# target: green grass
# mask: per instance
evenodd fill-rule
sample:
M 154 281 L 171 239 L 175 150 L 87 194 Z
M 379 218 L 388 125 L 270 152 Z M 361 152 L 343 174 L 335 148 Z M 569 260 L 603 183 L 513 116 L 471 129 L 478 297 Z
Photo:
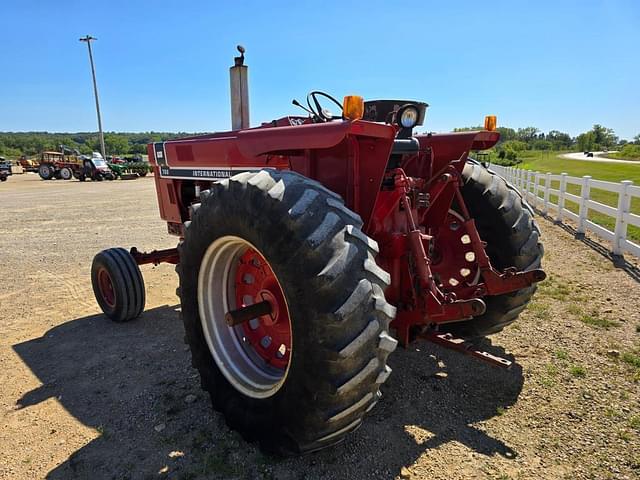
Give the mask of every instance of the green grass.
M 541 320 L 548 317 L 549 309 L 550 308 L 546 305 L 535 301 L 531 301 L 527 307 L 527 310 L 536 318 Z
M 640 431 L 640 415 L 633 415 L 629 420 L 629 426 L 634 429 Z
M 631 379 L 633 382 L 640 383 L 640 347 L 637 347 L 631 351 L 623 352 L 620 357 L 620 360 L 630 368 Z
M 612 321 L 605 318 L 600 317 L 596 312 L 591 314 L 584 314 L 580 316 L 580 320 L 584 323 L 588 325 L 600 328 L 608 329 L 612 327 L 618 326 L 617 322 Z
M 576 377 L 582 378 L 586 376 L 586 369 L 580 365 L 576 365 L 569 368 L 571 369 L 569 370 L 570 374 Z
M 616 419 L 614 418 L 619 418 L 623 415 L 612 407 L 607 407 L 605 410 L 605 415 L 606 417 Z
M 552 298 L 556 300 L 565 301 L 569 297 L 572 292 L 571 287 L 565 283 L 561 280 L 557 280 L 554 276 L 549 276 L 547 279 L 538 285 L 540 292 L 543 296 L 547 296 Z
M 577 316 L 582 315 L 583 312 L 581 307 L 577 304 L 576 303 L 572 303 L 567 306 L 567 311 L 572 314 Z
M 626 352 L 622 354 L 621 358 L 623 362 L 636 369 L 640 369 L 640 351 L 639 349 L 638 353 L 634 352 Z
M 581 177 L 589 174 L 593 179 L 619 183 L 623 180 L 631 180 L 636 185 L 640 185 L 640 165 L 630 164 L 585 161 L 568 159 L 560 157 L 561 152 L 535 151 L 524 151 L 519 154 L 523 162 L 516 167 L 544 173 L 549 172 L 555 174 L 565 173 L 573 177 Z M 613 192 L 592 188 L 590 192 L 590 199 L 617 208 L 618 195 Z M 590 210 L 588 214 L 589 220 L 613 231 L 615 227 L 615 219 Z M 633 226 L 628 226 L 628 238 L 636 243 L 640 243 L 640 228 Z M 632 197 L 631 212 L 640 215 L 640 198 Z M 580 185 L 567 185 L 567 191 L 575 195 L 580 195 Z M 573 202 L 567 201 L 564 207 L 577 214 L 579 206 Z M 551 195 L 550 199 L 553 203 L 557 203 L 557 196 Z M 552 188 L 558 188 L 558 181 L 552 183 Z M 542 197 L 543 193 L 538 193 Z
M 555 174 L 566 173 L 570 176 L 577 177 L 581 177 L 585 175 L 590 175 L 595 179 L 614 182 L 619 182 L 623 180 L 632 180 L 636 185 L 640 184 L 640 165 L 605 162 L 598 162 L 575 160 L 560 157 L 561 152 L 533 151 L 528 151 L 522 152 L 522 163 L 516 166 L 518 167 L 541 172 L 542 173 L 550 172 Z

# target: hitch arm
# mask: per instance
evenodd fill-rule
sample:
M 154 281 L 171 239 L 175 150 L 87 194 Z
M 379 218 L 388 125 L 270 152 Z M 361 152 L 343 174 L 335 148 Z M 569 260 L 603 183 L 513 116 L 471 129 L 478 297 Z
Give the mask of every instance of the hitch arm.
M 419 335 L 426 340 L 430 341 L 446 348 L 454 350 L 464 354 L 469 355 L 490 364 L 491 365 L 508 369 L 512 366 L 512 362 L 504 358 L 493 355 L 485 351 L 479 350 L 473 344 L 462 339 L 454 337 L 448 333 L 443 333 L 431 332 Z
M 528 287 L 535 283 L 542 281 L 546 278 L 545 272 L 540 269 L 534 269 L 527 271 L 517 271 L 516 268 L 507 268 L 503 273 L 499 273 L 492 267 L 477 230 L 473 219 L 469 219 L 465 221 L 466 231 L 471 239 L 471 243 L 477 258 L 478 264 L 481 270 L 485 290 L 487 295 L 498 295 Z
M 130 254 L 138 265 L 149 264 L 159 265 L 161 263 L 179 264 L 179 254 L 177 248 L 173 248 L 162 250 L 154 250 L 151 252 L 141 252 L 135 247 L 130 248 Z

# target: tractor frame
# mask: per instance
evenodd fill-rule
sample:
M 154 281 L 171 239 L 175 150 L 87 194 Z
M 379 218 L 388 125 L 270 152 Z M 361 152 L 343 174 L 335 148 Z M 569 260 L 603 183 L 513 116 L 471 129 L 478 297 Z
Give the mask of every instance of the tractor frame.
M 154 143 L 147 148 L 154 170 L 160 215 L 167 222 L 170 235 L 182 236 L 184 222 L 190 220 L 190 206 L 211 183 L 244 171 L 256 171 L 267 168 L 292 170 L 315 180 L 344 198 L 347 207 L 361 216 L 365 225 L 363 230 L 381 246 L 377 262 L 391 274 L 391 284 L 385 293 L 388 300 L 399 308 L 393 324 L 400 342 L 405 345 L 420 336 L 443 344 L 443 339 L 436 340 L 432 326 L 471 318 L 485 312 L 483 297 L 515 291 L 543 280 L 546 275 L 539 269 L 520 272 L 510 269 L 500 272 L 492 266 L 461 194 L 461 173 L 471 151 L 489 149 L 499 141 L 499 133 L 492 131 L 475 131 L 458 133 L 415 135 L 409 145 L 396 139 L 398 127 L 361 120 L 312 124 L 302 117 L 285 117 L 257 128 Z M 450 257 L 459 258 L 472 251 L 480 271 L 481 281 L 465 286 L 443 285 L 434 273 L 434 268 L 427 252 L 433 249 L 434 234 L 447 220 L 453 202 L 461 211 L 460 232 L 466 232 L 464 242 L 452 243 Z M 152 258 L 151 263 L 166 261 L 177 262 L 177 250 L 144 257 L 137 254 L 135 259 Z M 398 165 L 394 168 L 388 168 L 391 161 Z

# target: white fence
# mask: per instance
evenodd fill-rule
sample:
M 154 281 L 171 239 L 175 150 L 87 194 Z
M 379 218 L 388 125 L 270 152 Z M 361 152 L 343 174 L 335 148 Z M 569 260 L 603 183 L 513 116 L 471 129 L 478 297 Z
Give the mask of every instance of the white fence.
M 627 238 L 627 229 L 629 225 L 640 227 L 640 216 L 630 212 L 632 196 L 640 198 L 640 187 L 627 180 L 618 183 L 595 180 L 588 175 L 581 178 L 569 176 L 565 173 L 559 174 L 543 173 L 511 167 L 492 165 L 490 168 L 502 176 L 520 191 L 529 204 L 546 215 L 552 216 L 556 222 L 561 223 L 565 217 L 574 220 L 577 224 L 577 232 L 582 235 L 589 231 L 611 243 L 613 255 L 622 255 L 627 252 L 640 258 L 640 246 Z M 617 208 L 596 201 L 591 198 L 591 188 L 615 193 L 618 197 Z M 589 209 L 615 219 L 615 227 L 612 231 L 588 219 Z M 566 200 L 578 205 L 578 214 L 574 213 L 565 207 Z M 568 192 L 568 185 L 579 186 L 580 196 Z M 550 195 L 557 197 L 557 204 L 550 201 Z M 552 182 L 558 182 L 558 188 L 552 188 Z M 551 215 L 551 209 L 555 214 Z

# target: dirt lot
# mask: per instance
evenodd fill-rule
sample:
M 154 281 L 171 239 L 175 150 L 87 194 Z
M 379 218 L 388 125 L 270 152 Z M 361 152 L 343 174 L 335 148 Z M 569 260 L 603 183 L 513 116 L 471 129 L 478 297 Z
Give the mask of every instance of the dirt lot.
M 89 272 L 92 256 L 101 249 L 119 245 L 150 249 L 171 247 L 175 243 L 158 217 L 153 179 L 94 183 L 42 181 L 35 175 L 15 175 L 0 187 L 0 478 L 5 479 L 274 478 L 281 479 L 464 478 L 520 479 L 537 478 L 640 478 L 640 285 L 630 276 L 550 222 L 540 219 L 547 252 L 545 267 L 549 275 L 535 301 L 513 328 L 492 338 L 491 351 L 516 360 L 512 371 L 502 371 L 425 343 L 395 352 L 389 360 L 394 373 L 383 388 L 384 397 L 360 430 L 336 447 L 304 458 L 280 460 L 264 456 L 227 427 L 202 393 L 185 346 L 175 298 L 176 277 L 171 266 L 143 267 L 147 290 L 147 310 L 141 318 L 128 324 L 114 324 L 101 315 L 91 293 Z

